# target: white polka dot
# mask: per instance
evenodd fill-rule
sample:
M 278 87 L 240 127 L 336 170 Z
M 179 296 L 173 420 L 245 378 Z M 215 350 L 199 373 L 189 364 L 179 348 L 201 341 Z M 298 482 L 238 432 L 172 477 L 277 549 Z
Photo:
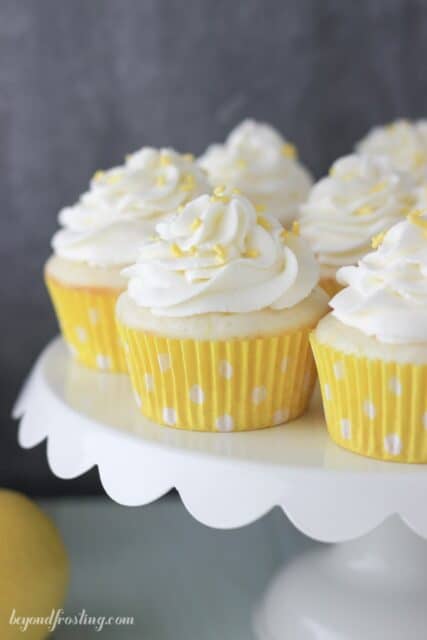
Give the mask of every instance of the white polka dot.
M 96 363 L 99 369 L 106 370 L 110 369 L 111 367 L 111 361 L 109 356 L 101 354 L 97 354 L 96 357 Z
M 351 439 L 351 423 L 349 419 L 345 418 L 342 418 L 340 422 L 341 428 L 341 432 L 342 438 L 347 440 Z
M 165 423 L 171 426 L 176 424 L 176 413 L 175 409 L 171 408 L 164 408 L 163 411 L 163 419 Z
M 391 377 L 389 380 L 389 388 L 390 392 L 396 395 L 400 396 L 402 393 L 402 386 L 400 380 L 396 377 Z
M 366 416 L 370 419 L 374 419 L 376 415 L 376 409 L 374 403 L 368 399 L 364 401 L 363 406 L 363 410 Z
M 329 384 L 327 382 L 324 386 L 324 397 L 327 401 L 331 400 L 332 396 L 332 392 Z
M 167 354 L 159 354 L 158 356 L 158 360 L 159 366 L 162 372 L 166 372 L 167 370 L 171 368 L 171 363 L 170 356 Z
M 427 412 L 425 412 L 423 416 L 422 422 L 423 420 L 423 425 L 424 429 L 426 429 L 427 431 Z
M 140 408 L 142 407 L 142 401 L 140 395 L 135 391 L 134 390 L 134 395 L 135 401 L 139 409 Z
M 203 390 L 199 385 L 195 385 L 191 387 L 190 392 L 190 397 L 191 401 L 197 404 L 203 404 L 204 400 L 204 395 L 205 395 Z
M 230 379 L 233 375 L 233 367 L 228 361 L 224 360 L 220 362 L 219 367 L 219 374 L 223 377 L 227 379 Z
M 89 319 L 91 323 L 91 324 L 95 325 L 98 321 L 99 317 L 97 309 L 93 308 L 90 308 L 88 312 Z
M 336 379 L 342 379 L 344 376 L 345 371 L 344 368 L 344 364 L 341 362 L 338 362 L 334 363 L 333 368 L 334 374 Z
M 146 389 L 148 392 L 152 392 L 154 389 L 154 381 L 153 376 L 149 373 L 145 373 L 144 376 L 144 381 Z
M 285 408 L 286 409 L 279 409 L 274 412 L 273 417 L 273 424 L 275 425 L 279 425 L 287 421 L 289 417 L 289 409 Z
M 386 452 L 390 455 L 399 455 L 402 450 L 402 443 L 399 435 L 395 434 L 390 434 L 384 437 L 384 447 Z
M 258 405 L 265 400 L 265 399 L 267 395 L 267 391 L 265 387 L 263 386 L 258 386 L 260 387 L 255 387 L 252 392 L 252 400 L 253 404 Z
M 77 326 L 75 330 L 77 337 L 80 342 L 86 342 L 87 338 L 87 332 L 85 328 L 80 326 Z
M 233 430 L 234 426 L 234 422 L 233 418 L 229 414 L 225 414 L 225 415 L 218 417 L 216 421 L 216 427 L 219 431 L 228 432 Z
M 282 373 L 286 372 L 289 362 L 288 356 L 287 358 L 286 356 L 282 358 L 280 365 L 280 369 Z

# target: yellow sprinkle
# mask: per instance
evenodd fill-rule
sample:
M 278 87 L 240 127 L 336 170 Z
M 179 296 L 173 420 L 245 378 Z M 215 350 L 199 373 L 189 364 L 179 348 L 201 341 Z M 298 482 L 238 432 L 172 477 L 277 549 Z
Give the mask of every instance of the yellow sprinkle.
M 196 231 L 202 224 L 202 222 L 200 218 L 199 217 L 194 219 L 190 226 L 191 231 Z
M 371 193 L 373 194 L 378 193 L 385 190 L 387 187 L 387 182 L 385 181 L 380 181 L 371 187 L 370 192 Z
M 94 174 L 92 179 L 95 181 L 97 181 L 103 178 L 105 174 L 105 171 L 101 170 L 97 170 Z
M 384 232 L 380 232 L 380 233 L 374 236 L 371 241 L 371 245 L 373 249 L 376 249 L 381 246 L 385 237 L 386 233 Z
M 181 257 L 184 255 L 183 252 L 179 246 L 175 243 L 173 243 L 172 245 L 171 243 L 170 250 L 171 252 L 174 257 Z
M 189 250 L 190 255 L 195 256 L 197 256 L 199 252 L 198 253 L 198 249 L 194 246 L 191 246 Z
M 426 164 L 426 159 L 427 161 L 426 155 L 422 152 L 416 152 L 413 157 L 413 163 L 415 167 L 420 167 Z
M 284 229 L 285 230 L 282 230 L 280 234 L 280 238 L 284 241 L 289 237 L 290 232 L 288 230 Z
M 158 175 L 156 178 L 156 186 L 158 186 L 160 187 L 165 185 L 166 183 L 166 179 L 164 175 Z
M 220 185 L 216 187 L 215 188 L 213 191 L 213 195 L 217 197 L 222 197 L 226 191 L 226 187 L 224 185 Z
M 263 216 L 258 216 L 257 219 L 257 224 L 262 227 L 266 230 L 268 231 L 271 230 L 271 223 Z
M 360 215 L 367 215 L 371 214 L 374 210 L 374 208 L 372 206 L 366 205 L 365 206 L 359 207 L 354 213 L 359 216 Z
M 243 159 L 238 159 L 235 164 L 236 164 L 237 168 L 242 169 L 246 169 L 247 167 L 247 162 Z
M 255 209 L 257 213 L 262 213 L 266 211 L 266 206 L 263 204 L 260 203 L 255 205 Z
M 226 256 L 226 252 L 225 248 L 221 245 L 220 244 L 216 244 L 213 248 L 214 251 L 218 260 L 222 263 L 225 261 Z
M 260 252 L 256 249 L 249 249 L 244 252 L 243 256 L 249 258 L 257 258 L 260 254 Z
M 183 155 L 184 160 L 188 161 L 189 162 L 193 162 L 194 160 L 194 155 L 191 153 L 187 153 Z
M 185 175 L 184 175 L 182 183 L 180 187 L 180 190 L 185 192 L 192 191 L 195 187 L 195 179 L 193 175 L 191 174 L 187 174 Z
M 294 235 L 299 236 L 300 232 L 300 224 L 299 222 L 295 220 L 292 224 L 291 231 Z
M 425 232 L 427 232 L 427 220 L 422 217 L 423 216 L 423 212 L 419 210 L 415 210 L 410 213 L 407 216 L 408 221 L 422 229 Z
M 163 167 L 169 166 L 171 163 L 172 162 L 170 156 L 164 153 L 160 155 L 159 161 L 159 165 Z
M 284 143 L 282 146 L 282 154 L 286 157 L 293 159 L 297 158 L 298 155 L 296 147 L 293 144 L 289 143 Z
M 237 188 L 234 188 L 231 193 L 234 197 L 235 196 L 241 195 L 241 190 Z
M 402 200 L 408 207 L 412 207 L 413 206 L 415 202 L 415 198 L 412 196 L 409 195 L 402 198 Z
M 111 175 L 107 175 L 105 178 L 106 182 L 111 185 L 113 185 L 117 184 L 122 180 L 122 176 L 117 174 L 113 174 Z

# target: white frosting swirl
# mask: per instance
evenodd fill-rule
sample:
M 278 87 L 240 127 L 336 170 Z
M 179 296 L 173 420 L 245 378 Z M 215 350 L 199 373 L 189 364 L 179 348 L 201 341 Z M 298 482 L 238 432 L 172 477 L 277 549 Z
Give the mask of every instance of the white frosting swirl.
M 306 203 L 302 205 L 300 215 L 301 233 L 309 242 L 321 265 L 338 267 L 355 263 L 370 250 L 372 237 L 387 229 L 400 220 L 414 204 L 415 200 L 413 192 L 415 186 L 412 178 L 408 174 L 396 171 L 385 157 L 367 157 L 355 155 L 349 155 L 338 160 L 333 164 L 329 175 L 315 184 Z
M 56 254 L 70 260 L 86 262 L 95 266 L 105 266 L 129 264 L 135 261 L 141 240 L 153 231 L 156 223 L 161 217 L 171 213 L 194 197 L 207 192 L 209 188 L 205 175 L 191 156 L 178 154 L 171 149 L 144 148 L 134 154 L 127 156 L 125 164 L 106 171 L 97 172 L 90 183 L 90 188 L 74 206 L 64 208 L 59 214 L 59 222 L 64 228 L 55 234 L 52 244 Z
M 366 255 L 357 266 L 345 267 L 339 270 L 336 278 L 340 283 L 348 286 L 335 296 L 330 303 L 333 309 L 333 315 L 345 324 L 358 329 L 368 336 L 373 336 L 383 343 L 404 343 L 427 342 L 427 220 L 426 215 L 409 214 L 407 220 L 400 222 L 387 232 L 383 242 L 377 250 Z
M 401 119 L 387 125 L 373 128 L 356 146 L 357 151 L 364 155 L 383 155 L 389 158 L 396 168 L 410 173 L 419 184 L 427 181 L 427 120 L 421 120 L 413 122 Z
M 306 198 L 312 183 L 311 175 L 296 159 L 296 150 L 271 126 L 251 120 L 245 120 L 230 133 L 224 144 L 215 144 L 210 146 L 199 160 L 200 165 L 207 171 L 213 185 L 225 185 L 238 188 L 254 203 L 278 218 L 282 224 L 287 224 L 296 218 L 299 204 Z
M 147 244 L 141 249 L 138 262 L 123 272 L 129 277 L 128 295 L 138 306 L 149 308 L 153 314 L 175 317 L 183 317 L 213 312 L 221 313 L 250 312 L 267 308 L 282 309 L 294 306 L 309 295 L 318 282 L 318 267 L 310 248 L 292 232 L 286 232 L 273 216 L 258 216 L 250 200 L 238 195 L 229 195 L 217 189 L 213 197 L 203 195 L 191 202 L 173 219 L 157 224 L 158 239 Z

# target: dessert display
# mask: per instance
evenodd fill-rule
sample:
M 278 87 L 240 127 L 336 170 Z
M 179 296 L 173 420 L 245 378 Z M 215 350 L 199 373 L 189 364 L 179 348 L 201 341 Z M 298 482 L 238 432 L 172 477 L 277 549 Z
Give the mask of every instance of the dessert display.
M 214 144 L 209 147 L 199 160 L 200 165 L 206 170 L 213 186 L 225 185 L 241 190 L 252 202 L 259 212 L 266 211 L 278 218 L 285 227 L 291 224 L 298 214 L 298 207 L 306 198 L 312 183 L 312 177 L 305 167 L 298 161 L 298 155 L 295 146 L 284 139 L 279 132 L 269 125 L 251 120 L 245 120 L 230 133 L 223 144 Z
M 73 206 L 65 208 L 59 213 L 59 222 L 63 228 L 54 235 L 52 245 L 54 252 L 45 265 L 45 278 L 65 340 L 76 359 L 87 366 L 110 372 L 127 372 L 124 355 L 117 336 L 115 320 L 115 306 L 118 295 L 126 288 L 126 280 L 121 273 L 123 268 L 136 260 L 140 244 L 151 235 L 157 222 L 196 196 L 208 191 L 208 183 L 203 172 L 189 155 L 181 155 L 170 149 L 144 148 L 127 157 L 124 165 L 96 173 L 91 181 L 89 190 Z
M 127 291 L 120 296 L 117 305 L 118 325 L 127 356 L 130 376 L 137 402 L 145 416 L 158 423 L 182 429 L 228 432 L 262 428 L 286 422 L 301 414 L 307 407 L 316 377 L 314 363 L 308 340 L 309 333 L 327 310 L 327 296 L 318 286 L 319 268 L 309 247 L 298 235 L 297 224 L 291 232 L 284 229 L 273 215 L 258 213 L 248 199 L 232 190 L 218 187 L 212 196 L 203 195 L 191 201 L 174 217 L 156 225 L 156 238 L 142 245 L 137 263 L 124 271 L 129 280 Z
M 382 156 L 368 157 L 357 155 L 350 155 L 339 159 L 332 165 L 328 176 L 321 179 L 314 185 L 306 202 L 301 206 L 300 215 L 301 234 L 310 244 L 320 264 L 321 286 L 332 296 L 342 287 L 336 278 L 336 272 L 340 267 L 356 264 L 371 248 L 371 240 L 398 222 L 413 207 L 416 200 L 414 179 L 407 173 L 396 170 L 388 159 Z
M 338 282 L 347 286 L 330 301 L 332 312 L 320 321 L 311 339 L 318 370 L 327 424 L 330 435 L 336 443 L 356 453 L 384 460 L 418 463 L 427 461 L 427 216 L 420 211 L 414 211 L 375 242 L 378 248 L 361 259 L 357 266 L 344 267 L 337 273 Z

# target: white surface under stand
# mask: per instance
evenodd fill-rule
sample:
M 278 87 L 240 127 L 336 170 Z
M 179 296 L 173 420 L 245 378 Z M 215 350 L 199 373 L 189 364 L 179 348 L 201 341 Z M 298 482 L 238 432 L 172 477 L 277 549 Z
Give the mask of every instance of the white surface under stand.
M 313 401 L 311 411 L 298 421 L 276 428 L 242 434 L 208 434 L 177 431 L 150 423 L 138 414 L 127 376 L 93 372 L 76 365 L 70 358 L 61 339 L 54 340 L 41 354 L 15 406 L 14 415 L 20 419 L 19 443 L 27 449 L 47 439 L 47 459 L 53 472 L 61 478 L 74 478 L 97 464 L 104 489 L 113 500 L 126 505 L 148 504 L 175 487 L 190 513 L 204 524 L 219 528 L 233 528 L 252 522 L 278 504 L 298 528 L 319 541 L 340 543 L 304 554 L 278 574 L 254 616 L 257 635 L 261 640 L 380 640 L 425 640 L 427 636 L 427 545 L 422 538 L 427 538 L 427 467 L 383 463 L 361 458 L 337 448 L 327 436 L 318 398 Z

